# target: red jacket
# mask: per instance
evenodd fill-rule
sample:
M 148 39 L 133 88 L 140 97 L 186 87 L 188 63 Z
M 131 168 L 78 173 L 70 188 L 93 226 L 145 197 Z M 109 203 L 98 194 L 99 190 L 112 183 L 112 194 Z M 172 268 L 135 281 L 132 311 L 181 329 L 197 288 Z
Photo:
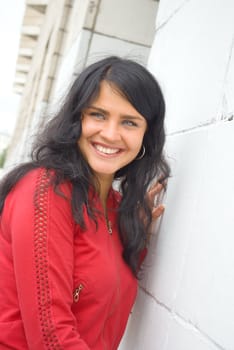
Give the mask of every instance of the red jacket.
M 47 186 L 48 181 L 45 170 L 39 169 L 30 172 L 19 182 L 7 197 L 0 222 L 0 349 L 35 350 L 51 349 L 82 350 L 116 350 L 126 327 L 127 320 L 135 299 L 137 290 L 137 281 L 130 269 L 122 259 L 122 246 L 119 238 L 117 226 L 117 215 L 114 209 L 118 208 L 119 196 L 115 191 L 111 190 L 108 199 L 109 219 L 112 224 L 112 231 L 110 235 L 103 215 L 99 217 L 97 230 L 94 222 L 89 218 L 84 208 L 84 216 L 87 230 L 83 231 L 74 221 L 72 215 L 70 201 L 55 193 L 51 186 Z M 61 190 L 69 197 L 72 190 L 70 184 L 64 184 Z M 96 197 L 96 205 L 102 211 L 100 202 Z

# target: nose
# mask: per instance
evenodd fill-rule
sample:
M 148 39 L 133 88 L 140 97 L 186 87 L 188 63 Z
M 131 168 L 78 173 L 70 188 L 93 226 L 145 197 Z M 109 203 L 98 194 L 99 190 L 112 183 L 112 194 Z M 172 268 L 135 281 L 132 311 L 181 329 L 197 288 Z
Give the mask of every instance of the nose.
M 120 129 L 119 131 L 119 126 L 113 121 L 107 121 L 102 127 L 102 128 L 100 131 L 100 136 L 104 139 L 108 140 L 108 141 L 113 143 L 114 142 L 119 141 L 121 138 Z

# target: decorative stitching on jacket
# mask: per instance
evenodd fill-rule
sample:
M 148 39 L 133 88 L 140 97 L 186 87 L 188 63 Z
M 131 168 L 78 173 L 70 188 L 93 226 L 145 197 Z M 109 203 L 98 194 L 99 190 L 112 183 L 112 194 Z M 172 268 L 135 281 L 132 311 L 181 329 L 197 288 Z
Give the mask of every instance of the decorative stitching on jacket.
M 34 244 L 35 262 L 38 306 L 39 314 L 39 319 L 42 332 L 43 342 L 47 350 L 58 350 L 62 349 L 57 338 L 55 327 L 52 320 L 51 305 L 51 299 L 49 285 L 48 249 L 47 245 L 48 235 L 47 228 L 48 230 L 48 217 L 47 219 L 49 188 L 49 179 L 45 170 L 41 170 L 38 175 L 36 185 L 35 198 L 35 211 Z

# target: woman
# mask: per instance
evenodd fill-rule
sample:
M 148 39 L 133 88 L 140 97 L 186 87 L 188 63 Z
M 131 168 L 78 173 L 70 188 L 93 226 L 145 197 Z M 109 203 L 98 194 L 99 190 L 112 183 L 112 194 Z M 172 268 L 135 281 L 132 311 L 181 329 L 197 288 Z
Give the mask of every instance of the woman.
M 0 232 L 0 349 L 20 349 L 113 350 L 117 349 L 125 328 L 129 314 L 135 300 L 137 289 L 137 277 L 144 254 L 152 221 L 163 213 L 163 205 L 153 207 L 154 196 L 161 191 L 163 185 L 159 182 L 147 193 L 153 180 L 169 177 L 169 168 L 162 155 L 165 135 L 163 126 L 165 105 L 161 91 L 154 77 L 142 66 L 132 61 L 116 57 L 109 57 L 87 67 L 74 82 L 60 111 L 48 124 L 37 140 L 30 162 L 19 166 L 7 175 L 0 185 L 0 209 L 1 213 Z M 119 179 L 120 193 L 112 190 L 112 182 Z

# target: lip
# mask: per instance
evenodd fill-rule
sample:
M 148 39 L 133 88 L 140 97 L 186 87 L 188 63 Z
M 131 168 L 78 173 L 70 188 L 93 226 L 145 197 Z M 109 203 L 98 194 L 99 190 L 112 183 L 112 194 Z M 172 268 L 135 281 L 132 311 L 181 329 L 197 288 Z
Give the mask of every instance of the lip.
M 114 158 L 118 156 L 123 153 L 124 149 L 119 147 L 115 147 L 105 144 L 98 142 L 91 142 L 91 145 L 96 154 L 102 157 L 107 158 Z M 106 153 L 98 149 L 97 146 L 99 146 L 106 149 L 112 150 L 116 150 L 116 152 L 112 153 Z

